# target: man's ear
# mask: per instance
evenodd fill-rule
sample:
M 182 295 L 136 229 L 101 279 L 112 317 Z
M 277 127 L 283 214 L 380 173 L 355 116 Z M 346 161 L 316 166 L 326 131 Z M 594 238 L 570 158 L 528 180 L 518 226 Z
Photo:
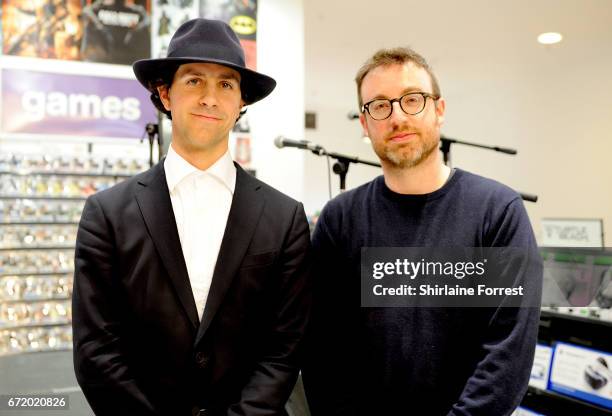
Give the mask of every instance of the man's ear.
M 361 113 L 359 116 L 359 120 L 363 130 L 364 136 L 365 136 L 369 137 L 369 133 L 366 120 L 365 117 L 365 113 Z
M 444 98 L 441 98 L 436 101 L 435 109 L 437 117 L 438 122 L 438 126 L 440 127 L 444 124 L 445 114 L 446 104 Z
M 169 90 L 167 85 L 163 85 L 156 87 L 161 101 L 167 111 L 170 111 L 170 107 Z

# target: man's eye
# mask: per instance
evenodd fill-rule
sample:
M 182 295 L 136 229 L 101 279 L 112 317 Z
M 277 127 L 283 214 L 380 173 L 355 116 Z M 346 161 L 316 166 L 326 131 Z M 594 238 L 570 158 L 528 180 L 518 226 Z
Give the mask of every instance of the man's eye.
M 388 101 L 376 101 L 370 104 L 373 108 L 373 110 L 383 110 L 389 108 L 390 105 Z
M 189 79 L 187 82 L 188 85 L 198 85 L 199 81 L 199 79 L 195 78 L 191 78 L 193 79 Z
M 222 87 L 225 89 L 232 89 L 233 87 L 234 86 L 230 83 L 225 81 L 223 82 L 222 83 Z

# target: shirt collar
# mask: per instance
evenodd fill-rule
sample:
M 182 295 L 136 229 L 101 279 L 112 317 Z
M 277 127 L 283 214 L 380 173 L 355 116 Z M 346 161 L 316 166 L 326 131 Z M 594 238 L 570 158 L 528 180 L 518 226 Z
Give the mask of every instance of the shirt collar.
M 192 165 L 183 158 L 174 150 L 171 144 L 164 162 L 164 168 L 168 187 L 171 194 L 177 185 L 188 176 L 194 173 L 204 174 L 205 173 L 210 175 L 216 179 L 221 183 L 233 194 L 235 189 L 236 175 L 236 171 L 229 149 L 212 165 L 205 171 L 199 169 Z

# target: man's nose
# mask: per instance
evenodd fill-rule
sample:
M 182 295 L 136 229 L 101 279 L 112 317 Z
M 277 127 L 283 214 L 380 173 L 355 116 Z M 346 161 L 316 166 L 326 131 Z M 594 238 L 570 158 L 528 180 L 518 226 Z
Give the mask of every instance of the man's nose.
M 403 124 L 405 123 L 408 116 L 402 109 L 400 104 L 399 101 L 397 101 L 392 103 L 392 112 L 389 118 L 389 121 L 393 124 Z
M 201 105 L 208 106 L 212 106 L 216 105 L 217 102 L 216 93 L 213 88 L 211 88 L 208 86 L 203 86 L 200 96 L 199 103 Z

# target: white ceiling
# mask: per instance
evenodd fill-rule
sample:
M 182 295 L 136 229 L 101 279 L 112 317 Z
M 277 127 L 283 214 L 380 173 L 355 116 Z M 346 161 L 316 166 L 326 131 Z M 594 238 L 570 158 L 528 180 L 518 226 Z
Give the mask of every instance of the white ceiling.
M 351 85 L 357 67 L 378 48 L 408 45 L 423 54 L 438 74 L 443 89 L 451 81 L 473 72 L 494 71 L 500 76 L 507 72 L 524 71 L 546 63 L 552 56 L 561 65 L 591 65 L 595 67 L 612 69 L 612 0 L 419 0 L 304 0 L 305 26 L 306 102 L 312 106 L 321 99 L 328 100 L 328 93 Z M 559 31 L 565 36 L 559 45 L 545 46 L 536 43 L 537 34 L 548 31 Z M 568 85 L 576 84 L 568 79 Z

